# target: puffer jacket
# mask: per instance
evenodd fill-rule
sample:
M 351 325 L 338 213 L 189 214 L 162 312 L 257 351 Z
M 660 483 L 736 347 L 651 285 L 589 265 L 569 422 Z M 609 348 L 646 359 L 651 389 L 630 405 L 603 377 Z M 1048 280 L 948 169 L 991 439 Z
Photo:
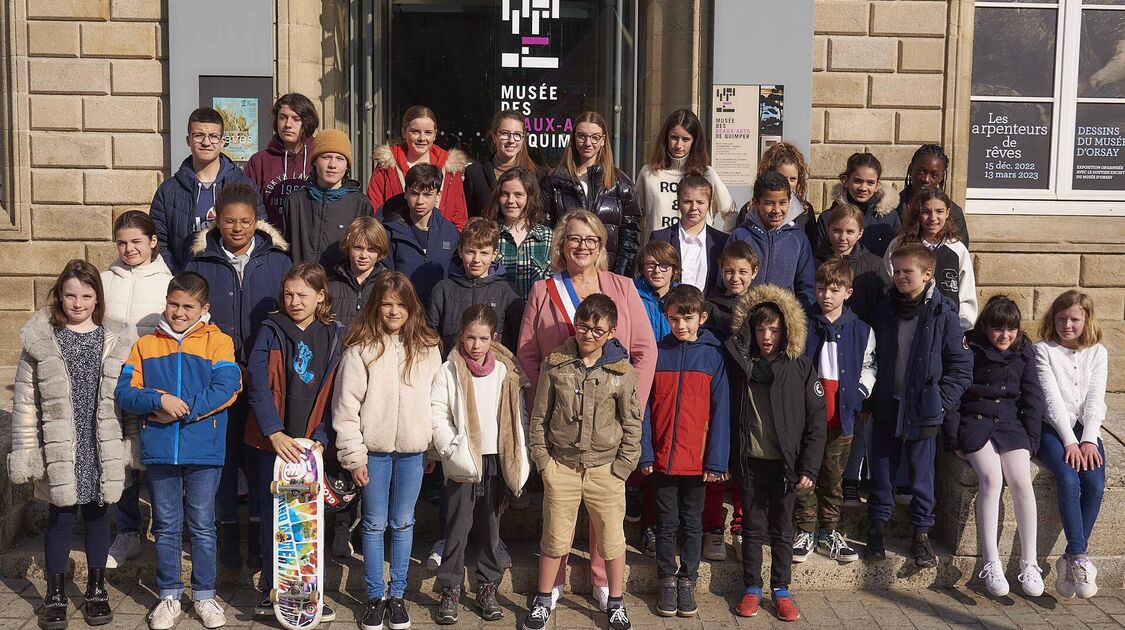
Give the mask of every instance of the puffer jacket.
M 901 226 L 899 216 L 896 210 L 900 202 L 898 191 L 887 183 L 881 183 L 875 195 L 865 204 L 860 204 L 850 199 L 845 186 L 841 183 L 833 186 L 831 193 L 832 205 L 818 216 L 816 233 L 817 237 L 814 248 L 827 239 L 827 217 L 836 206 L 848 203 L 855 205 L 864 211 L 863 234 L 859 241 L 871 252 L 880 258 L 884 255 L 891 240 L 899 234 Z
M 445 479 L 460 483 L 479 483 L 482 478 L 481 423 L 498 422 L 498 454 L 502 476 L 508 489 L 518 497 L 530 473 L 527 439 L 527 417 L 521 389 L 529 384 L 516 365 L 512 354 L 501 346 L 494 344 L 495 370 L 500 370 L 501 386 L 497 418 L 479 418 L 474 396 L 473 378 L 460 352 L 452 352 L 435 377 L 432 388 L 431 413 L 433 428 L 433 445 L 441 458 Z
M 958 240 L 945 239 L 931 249 L 935 257 L 934 278 L 940 293 L 958 306 L 958 315 L 962 330 L 966 331 L 973 327 L 978 314 L 978 304 L 975 275 L 972 258 L 966 246 Z M 902 236 L 892 239 L 882 262 L 885 283 L 890 284 L 893 277 L 893 253 L 901 244 Z
M 344 186 L 348 191 L 342 198 L 330 202 L 326 196 L 323 201 L 314 201 L 307 188 L 290 195 L 285 200 L 282 213 L 282 234 L 290 246 L 290 255 L 294 262 L 317 262 L 327 270 L 347 260 L 347 255 L 341 248 L 339 243 L 352 221 L 359 217 L 374 216 L 374 212 L 367 199 L 358 189 L 358 183 L 346 179 Z
M 544 178 L 543 184 L 547 205 L 548 223 L 553 226 L 569 210 L 577 208 L 589 210 L 598 216 L 606 228 L 607 234 L 606 248 L 610 270 L 621 275 L 629 276 L 634 269 L 634 262 L 639 245 L 642 214 L 633 183 L 622 171 L 616 171 L 614 185 L 608 189 L 604 187 L 602 164 L 596 164 L 588 168 L 586 175 L 589 193 L 585 193 L 580 183 L 572 179 L 564 165 L 557 168 Z
M 427 310 L 427 323 L 441 335 L 443 342 L 442 356 L 447 355 L 457 345 L 462 315 L 470 306 L 477 304 L 487 305 L 496 313 L 498 324 L 496 333 L 506 347 L 515 348 L 515 338 L 512 328 L 518 328 L 518 324 L 510 324 L 508 320 L 509 313 L 522 315 L 522 302 L 512 286 L 504 278 L 506 270 L 501 262 L 494 261 L 487 274 L 483 278 L 467 279 L 461 259 L 455 257 L 450 266 L 449 277 L 437 283 L 432 292 Z
M 281 216 L 285 199 L 291 194 L 299 192 L 305 188 L 309 174 L 313 172 L 313 167 L 308 158 L 311 149 L 312 137 L 306 139 L 300 153 L 289 152 L 275 133 L 266 149 L 259 151 L 251 156 L 244 169 L 246 176 L 258 186 L 265 204 L 267 219 L 274 226 L 281 228 Z
M 191 258 L 190 249 L 193 235 L 196 231 L 196 203 L 200 190 L 200 184 L 192 165 L 192 159 L 189 155 L 182 163 L 175 175 L 163 181 L 155 194 L 150 206 L 150 215 L 154 223 L 160 251 L 173 274 L 182 272 Z M 237 183 L 246 184 L 257 190 L 256 184 L 245 175 L 240 168 L 224 154 L 220 154 L 220 171 L 214 183 L 216 198 L 223 187 Z M 259 201 L 257 212 L 259 218 L 265 219 L 265 206 Z
M 603 354 L 592 368 L 587 368 L 579 355 L 576 342 L 572 337 L 544 359 L 529 428 L 530 456 L 541 472 L 552 458 L 571 467 L 596 467 L 612 463 L 612 473 L 624 481 L 636 467 L 640 456 L 641 415 L 636 392 L 636 373 L 623 346 L 614 338 L 610 338 L 603 348 Z
M 731 233 L 730 242 L 745 241 L 753 248 L 759 259 L 759 268 L 751 286 L 769 284 L 792 290 L 805 308 L 811 308 L 815 303 L 815 263 L 810 244 L 807 237 L 795 221 L 803 212 L 800 207 L 792 207 L 781 226 L 773 230 L 766 229 L 758 212 L 751 212 L 743 223 Z
M 204 232 L 197 232 L 192 249 L 193 257 L 185 269 L 201 274 L 207 281 L 210 291 L 210 311 L 212 323 L 234 340 L 235 356 L 241 365 L 245 365 L 253 345 L 253 339 L 267 315 L 279 307 L 277 300 L 281 290 L 281 280 L 293 264 L 287 254 L 288 244 L 273 225 L 263 220 L 258 220 L 254 237 L 254 247 L 244 268 L 241 283 L 233 265 L 223 249 L 217 224 Z
M 328 287 L 332 297 L 332 312 L 338 321 L 346 327 L 351 325 L 358 318 L 371 295 L 378 275 L 388 270 L 381 260 L 375 266 L 362 284 L 358 283 L 350 270 L 349 263 L 344 262 L 328 270 Z
M 442 363 L 437 345 L 421 351 L 416 355 L 410 374 L 405 373 L 405 351 L 400 336 L 385 338 L 383 352 L 376 358 L 376 347 L 355 345 L 345 349 L 338 366 L 332 406 L 332 426 L 336 433 L 336 444 L 339 462 L 348 471 L 367 465 L 368 453 L 423 453 L 429 448 L 432 440 L 432 423 L 428 421 L 433 380 Z
M 883 270 L 883 260 L 869 251 L 861 242 L 857 242 L 850 253 L 843 257 L 850 265 L 853 271 L 852 296 L 845 301 L 845 305 L 859 316 L 861 320 L 870 325 L 875 307 L 884 296 L 888 287 Z M 816 253 L 817 267 L 836 255 L 826 239 Z
M 120 321 L 127 322 L 136 326 L 138 335 L 148 334 L 155 329 L 165 308 L 167 287 L 173 276 L 162 256 L 157 256 L 153 261 L 133 267 L 129 267 L 118 260 L 111 264 L 108 270 L 101 273 L 101 278 L 105 303 L 105 317 Z
M 17 484 L 33 482 L 35 498 L 59 507 L 75 505 L 78 499 L 75 473 L 74 412 L 71 396 L 71 384 L 63 356 L 55 339 L 48 308 L 36 312 L 21 331 L 22 350 L 16 373 L 11 421 L 11 439 L 7 456 L 7 470 L 11 482 Z M 136 423 L 123 423 L 121 412 L 114 402 L 114 388 L 136 337 L 135 328 L 130 324 L 107 318 L 103 320 L 104 342 L 96 412 L 97 449 L 99 458 L 100 499 L 105 503 L 116 503 L 125 487 L 125 470 L 139 465 L 138 427 Z
M 786 346 L 772 363 L 773 380 L 770 391 L 772 414 L 788 483 L 796 484 L 803 476 L 815 481 L 821 467 L 827 435 L 826 413 L 822 387 L 814 364 L 804 355 L 807 337 L 807 327 L 804 310 L 791 291 L 771 285 L 762 285 L 750 289 L 739 298 L 732 317 L 732 336 L 723 344 L 729 355 L 728 372 L 732 402 L 731 410 L 732 432 L 738 436 L 731 444 L 731 469 L 741 484 L 749 480 L 746 456 L 749 421 L 753 411 L 749 388 L 754 361 L 759 360 L 753 330 L 748 323 L 755 306 L 771 302 L 780 310 L 784 325 Z
M 436 205 L 441 208 L 446 219 L 453 223 L 459 232 L 464 226 L 469 216 L 464 187 L 464 172 L 470 161 L 466 155 L 458 149 L 445 150 L 433 143 L 430 148 L 429 163 L 442 169 L 444 177 Z M 405 176 L 408 171 L 405 148 L 401 142 L 391 145 L 381 145 L 375 148 L 373 156 L 376 163 L 367 187 L 367 196 L 373 208 L 378 208 L 394 196 L 404 193 Z

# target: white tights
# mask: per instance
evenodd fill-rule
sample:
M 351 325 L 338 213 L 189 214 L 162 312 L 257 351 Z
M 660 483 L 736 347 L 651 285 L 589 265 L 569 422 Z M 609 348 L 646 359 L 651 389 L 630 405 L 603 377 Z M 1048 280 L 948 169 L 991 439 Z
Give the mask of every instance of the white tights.
M 984 562 L 998 561 L 998 523 L 1003 483 L 1007 482 L 1012 495 L 1023 563 L 1036 564 L 1037 519 L 1036 506 L 1030 471 L 1030 452 L 1024 448 L 1000 454 L 990 440 L 982 449 L 966 455 L 978 477 L 978 492 L 976 509 L 977 525 Z

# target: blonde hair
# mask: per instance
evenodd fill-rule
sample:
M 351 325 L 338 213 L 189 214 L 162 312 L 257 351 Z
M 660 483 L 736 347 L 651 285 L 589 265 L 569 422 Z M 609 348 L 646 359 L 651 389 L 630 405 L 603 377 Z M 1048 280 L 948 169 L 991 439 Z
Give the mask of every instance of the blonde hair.
M 1040 324 L 1039 335 L 1044 340 L 1061 343 L 1060 339 L 1056 330 L 1054 320 L 1059 313 L 1077 305 L 1081 307 L 1085 314 L 1086 320 L 1082 334 L 1079 338 L 1077 345 L 1079 349 L 1092 346 L 1102 341 L 1103 333 L 1095 315 L 1094 303 L 1092 298 L 1087 294 L 1071 288 L 1055 298 Z
M 608 256 L 606 250 L 606 244 L 608 237 L 607 231 L 601 220 L 592 212 L 580 209 L 571 209 L 564 214 L 557 224 L 553 232 L 550 250 L 550 262 L 553 270 L 557 272 L 564 271 L 568 265 L 564 252 L 568 226 L 571 221 L 578 221 L 586 224 L 601 241 L 600 250 L 596 265 L 599 270 L 608 270 Z
M 380 260 L 389 254 L 389 241 L 386 231 L 381 223 L 372 216 L 362 216 L 355 219 L 350 223 L 340 242 L 341 249 L 346 253 L 355 245 L 362 242 L 380 252 Z
M 322 324 L 329 325 L 335 321 L 335 317 L 332 311 L 332 297 L 325 270 L 320 264 L 311 262 L 302 262 L 293 265 L 283 276 L 281 280 L 281 288 L 277 303 L 284 312 L 284 304 L 285 284 L 292 280 L 300 280 L 306 284 L 315 291 L 324 293 L 324 299 L 316 308 L 315 316 Z
M 579 177 L 577 173 L 578 162 L 576 137 L 578 124 L 587 123 L 597 125 L 604 137 L 599 156 L 599 161 L 603 169 L 603 186 L 607 189 L 612 188 L 615 182 L 617 169 L 616 169 L 611 149 L 608 143 L 609 139 L 608 126 L 603 116 L 595 111 L 585 111 L 573 119 L 574 126 L 570 136 L 568 149 L 566 150 L 563 163 L 572 179 L 578 181 Z

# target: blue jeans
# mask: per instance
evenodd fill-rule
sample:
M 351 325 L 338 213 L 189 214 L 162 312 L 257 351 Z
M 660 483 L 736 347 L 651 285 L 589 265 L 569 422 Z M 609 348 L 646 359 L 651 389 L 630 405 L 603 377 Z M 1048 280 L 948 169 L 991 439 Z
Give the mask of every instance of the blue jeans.
M 424 465 L 424 453 L 370 453 L 368 459 L 369 484 L 363 488 L 362 512 L 362 543 L 364 559 L 365 581 L 368 598 L 383 598 L 386 590 L 383 571 L 384 549 L 384 533 L 389 524 L 391 532 L 390 551 L 390 598 L 402 598 L 405 592 L 413 539 L 414 509 L 420 491 Z
M 139 534 L 140 528 L 140 518 L 139 501 L 141 474 L 138 470 L 132 470 L 125 473 L 131 478 L 129 486 L 125 487 L 119 500 L 114 506 L 113 511 L 116 520 L 118 533 L 126 533 Z
M 1038 456 L 1040 462 L 1050 470 L 1055 480 L 1058 506 L 1063 528 L 1067 541 L 1065 554 L 1072 556 L 1086 554 L 1088 541 L 1100 510 L 1105 484 L 1105 457 L 1104 446 L 1100 438 L 1097 447 L 1103 461 L 1103 467 L 1081 472 L 1075 471 L 1064 459 L 1065 448 L 1060 438 L 1052 428 L 1044 422 Z M 1081 436 L 1083 428 L 1080 423 L 1073 428 L 1076 435 Z
M 199 601 L 215 597 L 216 583 L 216 551 L 215 500 L 222 470 L 222 466 L 182 465 L 154 465 L 146 466 L 153 507 L 153 531 L 157 556 L 156 583 L 160 597 L 181 597 L 184 589 L 181 577 L 182 535 L 185 517 L 191 542 L 192 567 L 191 580 L 193 601 Z

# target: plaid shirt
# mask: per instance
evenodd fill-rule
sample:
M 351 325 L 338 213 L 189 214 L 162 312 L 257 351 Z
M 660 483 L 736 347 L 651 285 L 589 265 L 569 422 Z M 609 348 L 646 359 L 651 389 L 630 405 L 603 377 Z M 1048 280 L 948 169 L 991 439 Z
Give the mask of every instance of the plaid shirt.
M 532 228 L 518 248 L 506 224 L 500 226 L 500 259 L 506 269 L 505 278 L 513 286 L 520 297 L 526 299 L 532 285 L 536 281 L 547 278 L 551 275 L 550 254 L 552 231 L 548 226 L 540 224 Z

